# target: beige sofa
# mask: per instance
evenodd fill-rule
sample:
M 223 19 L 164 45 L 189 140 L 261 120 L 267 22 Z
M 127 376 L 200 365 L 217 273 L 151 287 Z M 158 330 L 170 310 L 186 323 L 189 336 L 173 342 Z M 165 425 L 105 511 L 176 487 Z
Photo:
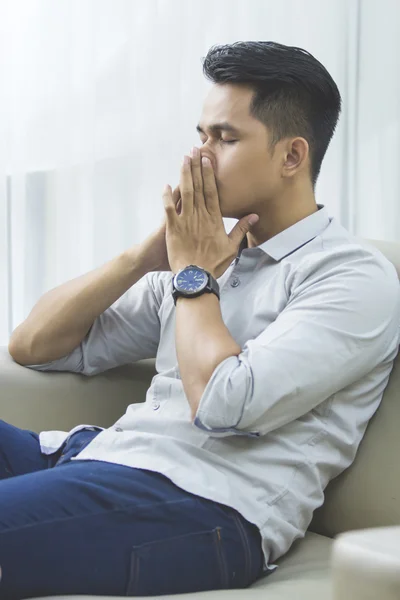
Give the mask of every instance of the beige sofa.
M 379 409 L 371 421 L 353 465 L 329 484 L 324 505 L 316 512 L 304 539 L 296 541 L 289 552 L 278 561 L 280 568 L 273 574 L 245 590 L 231 590 L 183 595 L 178 597 L 212 599 L 249 598 L 269 600 L 362 600 L 370 599 L 388 600 L 400 599 L 400 528 L 392 527 L 400 524 L 400 357 L 398 357 Z M 108 427 L 123 414 L 128 403 L 143 401 L 155 371 L 153 361 L 142 361 L 132 365 L 116 368 L 90 378 L 70 373 L 38 372 L 22 367 L 13 361 L 6 348 L 0 348 L 0 402 L 1 418 L 17 426 L 37 431 L 51 429 L 68 430 L 79 423 L 91 423 Z M 371 241 L 395 264 L 400 277 L 400 244 Z M 334 537 L 343 532 L 384 526 L 391 528 L 345 534 L 334 541 Z M 70 596 L 70 598 L 95 598 L 87 596 Z M 335 560 L 331 561 L 333 547 Z

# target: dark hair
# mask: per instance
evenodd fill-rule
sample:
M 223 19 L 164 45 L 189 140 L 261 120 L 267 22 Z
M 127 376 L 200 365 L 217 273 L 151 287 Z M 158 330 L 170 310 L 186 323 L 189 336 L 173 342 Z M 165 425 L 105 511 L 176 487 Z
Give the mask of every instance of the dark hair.
M 309 142 L 311 169 L 311 179 L 314 187 L 320 171 L 321 164 L 336 127 L 341 108 L 341 97 L 336 84 L 324 66 L 306 50 L 268 41 L 251 41 L 249 42 L 236 42 L 232 44 L 212 46 L 203 60 L 203 70 L 205 77 L 217 84 L 229 83 L 246 84 L 255 90 L 249 113 L 266 126 L 272 134 L 271 150 L 280 139 L 291 136 L 302 136 Z

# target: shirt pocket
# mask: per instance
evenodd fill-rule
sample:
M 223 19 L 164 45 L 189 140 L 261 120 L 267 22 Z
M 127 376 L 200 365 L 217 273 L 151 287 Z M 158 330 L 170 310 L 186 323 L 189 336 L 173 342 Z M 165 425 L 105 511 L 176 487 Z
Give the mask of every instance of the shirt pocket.
M 191 533 L 150 542 L 133 547 L 130 559 L 130 567 L 126 596 L 154 596 L 168 594 L 178 594 L 209 590 L 224 589 L 228 588 L 228 577 L 227 564 L 221 540 L 221 528 L 217 527 L 213 529 Z

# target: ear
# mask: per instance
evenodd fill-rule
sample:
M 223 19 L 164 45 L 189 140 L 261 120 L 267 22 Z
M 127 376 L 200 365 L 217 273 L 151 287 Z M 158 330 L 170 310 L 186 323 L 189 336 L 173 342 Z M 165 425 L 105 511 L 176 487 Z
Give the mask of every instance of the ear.
M 292 177 L 300 171 L 308 167 L 309 151 L 309 146 L 307 140 L 301 137 L 287 139 L 287 146 L 285 150 L 284 162 L 282 172 L 282 177 Z

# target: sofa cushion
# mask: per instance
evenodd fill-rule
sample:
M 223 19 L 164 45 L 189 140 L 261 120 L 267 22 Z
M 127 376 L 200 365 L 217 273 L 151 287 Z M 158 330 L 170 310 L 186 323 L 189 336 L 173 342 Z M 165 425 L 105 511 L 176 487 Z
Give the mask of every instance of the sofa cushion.
M 330 560 L 333 540 L 323 536 L 308 532 L 304 538 L 295 542 L 289 552 L 276 563 L 280 566 L 275 572 L 259 580 L 252 587 L 245 589 L 212 591 L 199 593 L 183 594 L 172 596 L 140 597 L 147 600 L 152 598 L 156 600 L 176 598 L 178 600 L 231 600 L 235 599 L 284 600 L 331 600 Z M 74 595 L 76 596 L 56 596 L 37 599 L 39 600 L 118 600 L 118 597 L 102 596 Z
M 398 525 L 400 521 L 400 482 L 398 460 L 400 453 L 400 438 L 399 434 L 400 414 L 400 354 L 398 354 L 387 386 L 384 392 L 382 401 L 377 412 L 369 422 L 366 433 L 361 443 L 354 462 L 344 473 L 330 482 L 325 492 L 325 503 L 315 512 L 310 528 L 314 532 L 331 537 L 346 531 L 366 528 Z M 382 252 L 394 265 L 400 278 L 400 244 L 392 242 L 365 240 Z

